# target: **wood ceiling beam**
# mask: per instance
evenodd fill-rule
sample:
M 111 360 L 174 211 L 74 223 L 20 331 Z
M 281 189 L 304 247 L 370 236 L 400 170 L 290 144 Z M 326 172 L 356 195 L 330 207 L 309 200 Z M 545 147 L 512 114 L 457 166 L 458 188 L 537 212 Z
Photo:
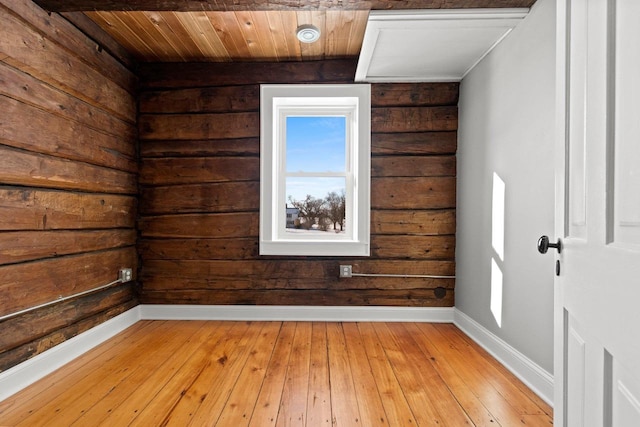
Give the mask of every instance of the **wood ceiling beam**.
M 97 11 L 224 11 L 267 10 L 377 10 L 402 9 L 477 8 L 508 8 L 531 7 L 535 0 L 33 0 L 45 10 L 52 12 Z

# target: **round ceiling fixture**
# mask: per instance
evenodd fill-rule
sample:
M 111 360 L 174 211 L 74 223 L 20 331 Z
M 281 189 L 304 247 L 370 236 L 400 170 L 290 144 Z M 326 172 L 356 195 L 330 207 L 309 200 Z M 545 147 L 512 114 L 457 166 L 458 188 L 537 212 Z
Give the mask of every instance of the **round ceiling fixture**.
M 299 41 L 305 43 L 312 43 L 318 40 L 320 36 L 320 30 L 316 27 L 310 24 L 306 24 L 298 27 L 296 31 L 296 34 Z

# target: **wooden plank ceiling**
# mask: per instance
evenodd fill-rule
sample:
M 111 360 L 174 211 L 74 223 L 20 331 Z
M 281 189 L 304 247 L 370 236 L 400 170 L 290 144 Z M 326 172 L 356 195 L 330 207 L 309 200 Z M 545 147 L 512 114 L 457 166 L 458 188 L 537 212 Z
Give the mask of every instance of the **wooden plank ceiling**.
M 357 57 L 361 47 L 369 10 L 447 8 L 530 7 L 536 0 L 264 0 L 260 1 L 244 0 L 34 0 L 45 10 L 57 12 L 83 12 L 122 45 L 139 61 L 178 62 L 202 61 L 219 62 L 248 61 L 299 61 Z M 295 34 L 296 27 L 305 24 L 313 24 L 321 30 L 321 40 L 311 44 L 305 44 L 298 41 Z
M 369 11 L 354 10 L 324 11 L 249 11 L 227 12 L 154 12 L 137 11 L 133 12 L 85 12 L 89 17 L 113 37 L 140 61 L 174 62 L 205 61 L 220 62 L 243 61 L 294 61 L 357 57 L 361 47 Z M 311 44 L 298 42 L 295 32 L 297 27 L 304 24 L 313 24 L 321 30 L 321 39 Z

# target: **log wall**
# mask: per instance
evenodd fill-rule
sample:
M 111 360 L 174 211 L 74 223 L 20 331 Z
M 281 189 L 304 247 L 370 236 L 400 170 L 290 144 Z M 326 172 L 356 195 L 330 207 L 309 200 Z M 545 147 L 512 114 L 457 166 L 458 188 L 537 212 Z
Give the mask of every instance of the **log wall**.
M 0 317 L 104 285 L 117 279 L 118 268 L 137 266 L 135 220 L 137 201 L 136 105 L 135 98 L 136 77 L 120 59 L 113 56 L 60 15 L 46 13 L 28 0 L 0 0 Z M 133 284 L 127 283 L 99 292 L 0 320 L 0 371 L 7 369 L 121 313 L 137 304 Z
M 454 306 L 454 279 L 338 278 L 339 263 L 352 263 L 354 272 L 365 273 L 454 275 L 456 176 L 457 84 L 376 84 L 372 85 L 372 182 L 371 257 L 356 258 L 258 256 L 259 180 L 259 83 L 352 83 L 356 61 L 339 60 L 317 62 L 241 64 L 144 64 L 140 68 L 139 125 L 141 165 L 140 174 L 140 212 L 141 302 L 175 304 L 364 305 L 415 306 Z

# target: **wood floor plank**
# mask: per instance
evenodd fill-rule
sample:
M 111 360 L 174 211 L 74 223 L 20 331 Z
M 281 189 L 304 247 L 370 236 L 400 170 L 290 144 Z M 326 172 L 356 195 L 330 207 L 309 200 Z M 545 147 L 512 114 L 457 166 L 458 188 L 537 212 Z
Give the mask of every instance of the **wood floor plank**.
M 310 369 L 307 406 L 307 426 L 312 427 L 325 427 L 331 425 L 331 404 L 329 367 L 326 324 L 322 322 L 313 322 L 312 327 L 312 336 L 310 362 Z
M 390 363 L 386 356 L 376 333 L 371 323 L 360 323 L 358 326 L 363 342 L 363 346 L 366 352 L 372 372 L 375 377 L 378 391 L 381 396 L 388 422 L 390 426 L 416 426 L 418 425 L 408 404 Z
M 522 426 L 535 427 L 548 427 L 553 425 L 553 419 L 545 414 L 543 415 L 522 415 Z
M 384 426 L 388 425 L 387 417 L 372 371 L 357 324 L 353 323 L 343 323 L 343 330 L 347 347 L 347 351 L 354 379 L 354 384 L 356 396 L 361 418 L 362 425 L 367 426 Z
M 339 427 L 344 426 L 360 426 L 360 414 L 357 403 L 352 373 L 346 349 L 345 339 L 341 323 L 327 323 L 327 334 L 329 361 L 330 381 L 332 416 L 332 425 Z
M 266 427 L 275 426 L 282 397 L 285 379 L 290 363 L 290 357 L 296 325 L 292 322 L 285 322 L 282 326 L 275 345 L 272 358 L 265 375 L 265 379 L 259 393 L 256 403 L 249 425 L 251 427 Z
M 289 366 L 284 385 L 276 426 L 280 427 L 291 426 L 306 426 L 306 413 L 309 377 L 310 356 L 312 332 L 312 325 L 307 322 L 297 322 L 294 339 L 289 361 Z
M 498 427 L 499 425 L 496 420 L 469 387 L 465 383 L 455 370 L 451 366 L 435 344 L 429 340 L 429 334 L 422 329 L 420 325 L 413 323 L 404 325 L 408 332 L 413 336 L 416 343 L 423 351 L 426 354 L 431 354 L 429 358 L 432 365 L 447 384 L 452 393 L 461 405 L 476 427 Z
M 242 370 L 225 406 L 215 426 L 235 426 L 239 427 L 248 425 L 267 370 L 267 366 L 272 356 L 276 340 L 281 328 L 281 322 L 270 322 L 264 326 L 260 335 L 255 341 Z
M 553 425 L 552 409 L 480 347 L 453 325 L 417 323 L 258 322 L 193 321 L 141 321 L 33 385 L 0 403 L 0 426 L 87 426 L 240 426 L 265 427 L 288 426 L 452 426 L 501 427 L 522 426 L 539 427 Z
M 416 417 L 419 425 L 437 425 L 457 427 L 473 425 L 463 409 L 455 399 L 442 379 L 428 362 L 428 357 L 417 348 L 412 338 L 400 324 L 376 324 L 377 333 L 384 335 L 383 345 L 385 351 L 397 373 L 402 372 L 404 376 L 401 386 Z M 427 401 L 433 412 L 430 416 L 435 417 L 427 420 L 420 420 L 418 413 L 421 407 L 427 406 Z

